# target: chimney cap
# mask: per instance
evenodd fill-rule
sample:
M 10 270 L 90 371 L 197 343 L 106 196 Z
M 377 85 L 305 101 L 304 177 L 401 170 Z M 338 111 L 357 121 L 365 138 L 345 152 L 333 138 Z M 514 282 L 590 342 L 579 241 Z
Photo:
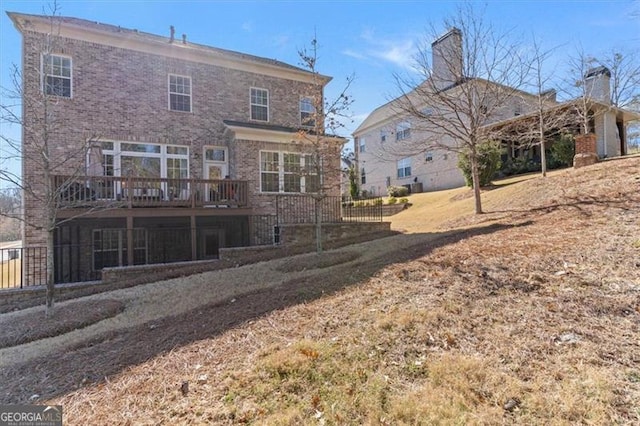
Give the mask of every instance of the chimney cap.
M 603 66 L 599 66 L 599 67 L 592 68 L 588 70 L 585 74 L 584 79 L 594 77 L 601 75 L 605 75 L 610 78 L 611 77 L 611 73 L 609 69 L 607 67 Z
M 455 27 L 451 27 L 446 33 L 439 37 L 434 41 L 432 42 L 432 46 L 434 46 L 450 36 L 456 34 L 454 35 L 462 36 L 462 32 L 459 28 Z

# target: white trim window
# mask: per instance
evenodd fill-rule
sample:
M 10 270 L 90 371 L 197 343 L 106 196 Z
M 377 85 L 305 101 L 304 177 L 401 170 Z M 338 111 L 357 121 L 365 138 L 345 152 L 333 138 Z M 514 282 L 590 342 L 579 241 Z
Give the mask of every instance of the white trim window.
M 300 122 L 302 126 L 309 127 L 314 127 L 316 123 L 315 119 L 316 111 L 312 98 L 308 97 L 305 97 L 300 100 Z
M 269 122 L 269 95 L 267 89 L 256 88 L 252 87 L 250 90 L 250 120 L 262 121 Z
M 399 141 L 404 140 L 409 138 L 411 134 L 411 126 L 410 122 L 401 122 L 397 124 L 396 129 L 396 141 Z
M 42 54 L 43 94 L 48 95 L 70 98 L 72 97 L 72 61 L 71 57 L 53 54 Z
M 192 90 L 191 77 L 172 74 L 169 74 L 168 79 L 168 94 L 169 110 L 174 111 L 187 112 L 191 112 L 191 104 Z
M 359 144 L 359 151 L 360 153 L 364 153 L 366 150 L 366 141 L 365 137 L 360 137 L 358 138 Z
M 288 193 L 310 193 L 319 191 L 320 187 L 320 180 L 317 168 L 312 155 L 296 153 L 269 151 L 260 151 L 260 191 L 273 193 L 277 192 Z
M 397 161 L 397 177 L 400 178 L 405 178 L 411 176 L 411 159 L 410 157 L 406 157 Z
M 113 141 L 102 141 L 101 146 L 103 176 L 142 178 L 167 178 L 166 181 L 150 181 L 145 184 L 149 189 L 156 188 L 166 198 L 182 196 L 188 188 L 189 168 L 189 148 L 184 146 Z M 108 180 L 99 190 L 99 198 L 111 199 L 124 192 L 124 184 L 117 181 Z

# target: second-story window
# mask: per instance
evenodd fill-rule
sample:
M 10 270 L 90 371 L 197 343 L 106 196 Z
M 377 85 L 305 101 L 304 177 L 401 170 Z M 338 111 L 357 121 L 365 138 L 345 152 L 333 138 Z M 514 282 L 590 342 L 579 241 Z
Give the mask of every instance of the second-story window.
M 250 93 L 250 117 L 252 120 L 263 121 L 269 121 L 268 102 L 268 90 L 264 89 L 256 88 L 251 88 Z
M 300 102 L 300 117 L 302 126 L 313 127 L 315 126 L 315 117 L 316 109 L 313 103 L 313 99 L 309 98 L 303 98 Z
M 51 54 L 45 54 L 43 57 L 43 92 L 48 95 L 71 98 L 72 94 L 72 62 L 70 57 Z
M 409 138 L 411 134 L 411 126 L 409 122 L 402 122 L 397 124 L 396 129 L 396 139 L 397 141 L 404 140 Z
M 169 109 L 173 111 L 191 112 L 191 78 L 186 76 L 182 76 L 170 74 L 169 77 Z
M 359 140 L 359 151 L 360 153 L 364 153 L 366 149 L 366 141 L 364 137 L 360 137 Z

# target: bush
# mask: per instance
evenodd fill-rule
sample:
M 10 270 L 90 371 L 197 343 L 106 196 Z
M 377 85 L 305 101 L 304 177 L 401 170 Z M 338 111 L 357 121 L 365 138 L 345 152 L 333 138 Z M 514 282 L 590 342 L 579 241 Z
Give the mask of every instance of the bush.
M 400 198 L 399 201 L 399 203 L 403 204 L 407 204 L 409 201 L 409 199 L 407 198 Z
M 575 142 L 573 136 L 569 134 L 563 134 L 557 138 L 551 146 L 551 157 L 553 161 L 562 166 L 573 166 L 573 159 L 575 155 Z
M 489 184 L 496 174 L 496 172 L 500 169 L 502 148 L 499 142 L 490 141 L 477 145 L 479 181 L 481 187 Z M 468 152 L 463 152 L 459 155 L 458 166 L 461 170 L 464 176 L 467 186 L 473 187 L 471 165 Z
M 384 204 L 383 203 L 383 202 L 382 198 L 378 198 L 373 200 L 372 205 L 376 206 Z
M 407 196 L 409 191 L 407 187 L 401 186 L 389 186 L 387 189 L 387 193 L 389 197 L 402 197 Z
M 393 197 L 390 197 L 387 202 L 390 205 L 396 204 L 398 202 L 397 198 Z

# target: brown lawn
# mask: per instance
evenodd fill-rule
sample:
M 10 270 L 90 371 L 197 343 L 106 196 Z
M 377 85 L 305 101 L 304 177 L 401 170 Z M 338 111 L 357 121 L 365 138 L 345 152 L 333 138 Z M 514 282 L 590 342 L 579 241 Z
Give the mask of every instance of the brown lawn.
M 0 350 L 0 403 L 33 402 L 64 405 L 65 424 L 608 424 L 640 424 L 640 157 L 610 161 L 578 170 L 563 170 L 546 178 L 532 177 L 519 182 L 504 182 L 483 194 L 486 214 L 474 217 L 467 189 L 412 195 L 413 207 L 393 217 L 393 228 L 407 230 L 405 234 L 327 252 L 321 256 L 310 254 L 97 295 L 73 303 L 101 300 L 122 301 L 125 310 L 113 317 L 62 335 Z M 18 312 L 0 316 L 4 320 L 26 314 Z M 87 312 L 79 306 L 74 315 L 81 317 Z

